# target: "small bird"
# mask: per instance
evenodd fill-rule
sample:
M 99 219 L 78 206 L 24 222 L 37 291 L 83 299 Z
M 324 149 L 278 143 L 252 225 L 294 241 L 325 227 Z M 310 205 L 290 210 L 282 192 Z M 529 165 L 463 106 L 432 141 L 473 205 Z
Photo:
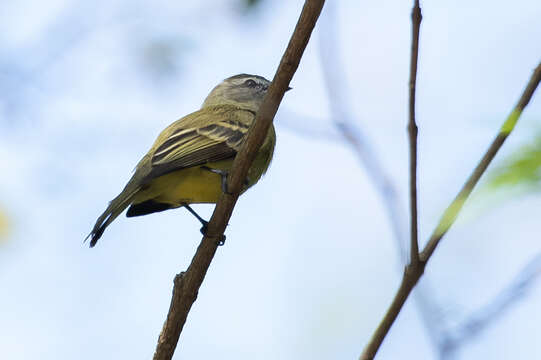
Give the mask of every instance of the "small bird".
M 242 144 L 269 87 L 270 81 L 258 75 L 240 74 L 226 79 L 215 87 L 209 94 L 200 109 L 174 122 L 162 131 L 147 154 L 138 162 L 133 175 L 119 195 L 111 201 L 106 209 L 96 222 L 90 234 L 90 248 L 95 245 L 108 225 L 128 207 L 126 217 L 139 216 L 185 206 L 203 225 L 201 231 L 205 234 L 207 223 L 188 205 L 196 203 L 216 203 L 221 195 L 227 188 L 226 180 L 233 161 Z M 242 191 L 243 192 L 256 183 L 266 171 L 272 159 L 276 138 L 274 127 L 271 125 L 252 165 Z

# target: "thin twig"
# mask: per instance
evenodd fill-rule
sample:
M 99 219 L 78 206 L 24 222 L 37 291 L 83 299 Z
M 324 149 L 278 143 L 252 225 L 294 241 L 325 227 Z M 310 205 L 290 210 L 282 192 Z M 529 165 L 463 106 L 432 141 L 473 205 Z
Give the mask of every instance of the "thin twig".
M 235 158 L 228 180 L 228 194 L 222 194 L 208 225 L 207 235 L 204 236 L 186 272 L 177 275 L 174 282 L 173 295 L 168 315 L 157 344 L 154 360 L 160 360 L 171 359 L 189 311 L 197 296 L 198 291 L 217 249 L 218 240 L 222 237 L 237 200 L 250 166 L 254 159 L 257 151 L 263 142 L 285 92 L 298 66 L 311 34 L 324 4 L 324 0 L 306 0 L 298 22 L 263 103 L 241 149 Z
M 375 355 L 386 335 L 416 283 L 422 275 L 424 268 L 440 241 L 455 221 L 462 207 L 480 178 L 509 135 L 513 130 L 522 112 L 529 102 L 541 80 L 541 62 L 535 70 L 519 101 L 502 126 L 497 136 L 457 196 L 445 211 L 440 221 L 427 244 L 420 255 L 420 266 L 416 268 L 411 267 L 407 267 L 400 286 L 392 303 L 362 354 L 360 359 L 372 359 Z
M 408 124 L 410 159 L 410 209 L 411 215 L 410 252 L 410 263 L 406 266 L 400 287 L 388 311 L 379 325 L 368 344 L 361 355 L 361 359 L 372 359 L 376 353 L 413 288 L 424 271 L 424 263 L 419 262 L 417 211 L 417 182 L 416 178 L 417 168 L 417 126 L 415 122 L 415 96 L 420 27 L 422 17 L 419 0 L 415 0 L 411 15 L 412 21 L 412 37 L 409 86 L 409 120 Z
M 411 54 L 410 69 L 409 92 L 409 120 L 408 124 L 409 142 L 410 168 L 410 213 L 411 217 L 410 240 L 410 266 L 418 266 L 419 260 L 418 233 L 418 219 L 417 196 L 417 143 L 418 129 L 415 118 L 415 106 L 417 69 L 419 46 L 419 40 L 420 26 L 422 19 L 422 15 L 418 0 L 416 0 L 412 13 L 412 33 Z
M 421 261 L 426 262 L 431 256 L 439 242 L 454 222 L 464 203 L 496 154 L 514 128 L 522 112 L 529 102 L 539 83 L 541 78 L 541 64 L 539 64 L 531 78 L 519 101 L 502 126 L 499 133 L 492 143 L 482 159 L 468 179 L 454 200 L 445 211 L 438 225 L 432 234 L 429 241 L 420 255 Z

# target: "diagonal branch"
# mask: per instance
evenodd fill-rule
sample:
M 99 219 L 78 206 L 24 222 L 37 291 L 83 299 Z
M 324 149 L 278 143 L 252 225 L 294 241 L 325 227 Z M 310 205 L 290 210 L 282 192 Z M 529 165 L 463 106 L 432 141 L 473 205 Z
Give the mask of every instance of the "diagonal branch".
M 239 195 L 245 178 L 259 148 L 263 142 L 285 92 L 298 66 L 311 34 L 324 4 L 324 0 L 306 0 L 298 22 L 263 103 L 241 149 L 235 158 L 228 180 L 228 189 L 230 194 L 222 194 L 208 225 L 207 235 L 204 236 L 186 272 L 178 274 L 175 278 L 172 298 L 169 312 L 157 344 L 154 360 L 160 360 L 171 359 L 190 309 L 197 297 L 198 292 L 217 249 L 218 240 L 222 237 Z
M 455 220 L 466 200 L 494 157 L 514 128 L 520 116 L 532 97 L 541 79 L 541 62 L 535 70 L 527 86 L 517 104 L 502 126 L 497 136 L 493 141 L 489 148 L 454 200 L 445 211 L 439 223 L 431 236 L 429 241 L 421 253 L 420 256 L 422 262 L 428 261 L 441 239 L 449 229 Z

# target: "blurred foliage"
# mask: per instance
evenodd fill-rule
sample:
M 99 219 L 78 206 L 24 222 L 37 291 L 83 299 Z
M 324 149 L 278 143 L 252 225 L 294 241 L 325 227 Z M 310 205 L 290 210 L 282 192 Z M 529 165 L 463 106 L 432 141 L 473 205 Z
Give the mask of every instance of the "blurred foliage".
M 535 136 L 532 142 L 523 146 L 513 153 L 498 166 L 487 174 L 487 190 L 492 190 L 509 189 L 519 187 L 523 190 L 528 191 L 537 191 L 541 190 L 541 132 Z
M 9 223 L 8 218 L 6 213 L 0 209 L 0 243 L 6 241 L 9 233 Z
M 192 43 L 185 39 L 175 39 L 168 37 L 161 37 L 149 39 L 142 41 L 138 50 L 142 67 L 146 74 L 152 79 L 160 82 L 173 80 L 182 70 L 183 64 L 183 60 L 187 53 L 194 48 Z
M 242 0 L 244 4 L 245 8 L 249 9 L 254 8 L 254 7 L 262 2 L 262 0 Z

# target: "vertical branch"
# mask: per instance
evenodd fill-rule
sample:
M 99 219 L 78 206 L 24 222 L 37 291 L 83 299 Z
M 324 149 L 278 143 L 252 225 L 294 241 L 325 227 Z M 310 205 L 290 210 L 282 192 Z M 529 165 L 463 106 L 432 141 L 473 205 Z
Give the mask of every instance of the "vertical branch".
M 412 290 L 418 281 L 424 271 L 424 263 L 419 262 L 418 237 L 417 191 L 417 134 L 418 130 L 415 121 L 415 96 L 419 41 L 420 26 L 422 17 L 419 0 L 415 0 L 411 15 L 412 21 L 412 37 L 409 86 L 409 120 L 408 124 L 409 142 L 410 166 L 410 205 L 411 217 L 410 262 L 406 267 L 400 287 L 387 312 L 361 355 L 362 360 L 372 359 L 374 357 Z
M 409 92 L 409 116 L 408 129 L 409 137 L 410 175 L 410 211 L 411 217 L 410 250 L 410 266 L 418 266 L 419 260 L 418 233 L 418 219 L 417 196 L 417 143 L 418 129 L 415 118 L 415 105 L 416 87 L 417 69 L 419 46 L 419 40 L 420 26 L 422 19 L 422 15 L 418 0 L 416 0 L 411 14 L 412 20 L 412 33 L 411 54 L 410 69 Z
M 234 160 L 228 179 L 228 187 L 229 193 L 222 193 L 209 222 L 207 233 L 203 238 L 186 272 L 179 274 L 175 278 L 171 303 L 168 315 L 161 332 L 153 359 L 158 360 L 171 360 L 183 327 L 216 251 L 218 242 L 222 237 L 243 185 L 244 180 L 260 146 L 263 142 L 290 81 L 298 67 L 299 63 L 324 4 L 324 0 L 306 0 L 297 24 L 274 77 L 272 83 L 240 150 Z

